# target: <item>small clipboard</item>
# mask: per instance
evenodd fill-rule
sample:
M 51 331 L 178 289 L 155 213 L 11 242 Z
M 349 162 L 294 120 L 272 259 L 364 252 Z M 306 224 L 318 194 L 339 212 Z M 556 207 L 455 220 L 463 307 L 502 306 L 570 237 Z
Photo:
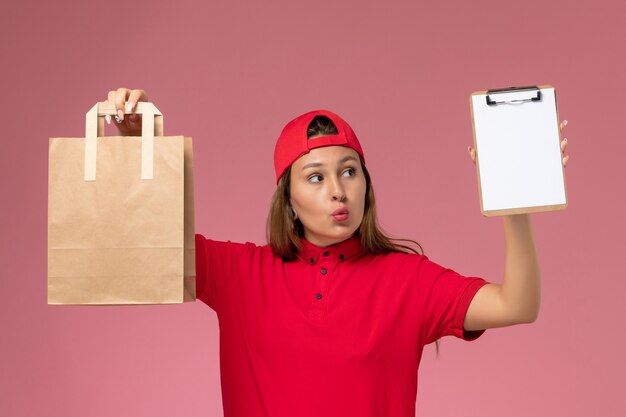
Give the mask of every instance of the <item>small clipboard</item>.
M 561 139 L 554 86 L 544 85 L 542 86 L 512 87 L 475 92 L 470 95 L 470 110 L 471 110 L 481 213 L 485 216 L 495 216 L 559 210 L 567 208 L 567 201 L 564 170 L 560 145 Z

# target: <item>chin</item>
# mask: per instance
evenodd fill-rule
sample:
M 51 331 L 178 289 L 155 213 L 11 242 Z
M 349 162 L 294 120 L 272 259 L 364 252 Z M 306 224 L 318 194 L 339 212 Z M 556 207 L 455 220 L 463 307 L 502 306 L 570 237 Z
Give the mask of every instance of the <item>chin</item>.
M 334 239 L 339 239 L 344 240 L 353 236 L 357 229 L 359 228 L 347 227 L 342 227 L 341 230 L 336 231 L 336 233 L 332 233 L 327 237 L 330 237 Z
M 324 224 L 324 220 L 317 224 L 322 227 L 313 229 L 309 228 L 304 225 L 309 234 L 317 239 L 327 241 L 333 241 L 337 242 L 345 240 L 353 236 L 355 232 L 359 229 L 360 223 L 356 225 L 351 221 L 340 223 L 336 223 L 333 219 L 330 223 Z

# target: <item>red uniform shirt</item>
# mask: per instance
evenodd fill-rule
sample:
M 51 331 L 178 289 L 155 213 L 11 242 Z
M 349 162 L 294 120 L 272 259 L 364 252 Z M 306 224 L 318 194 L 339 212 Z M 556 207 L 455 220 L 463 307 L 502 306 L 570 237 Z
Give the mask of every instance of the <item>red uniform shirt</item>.
M 354 237 L 326 248 L 320 248 L 303 239 L 303 249 L 296 261 L 286 262 L 274 256 L 270 246 L 258 246 L 252 243 L 219 242 L 196 234 L 197 297 L 217 312 L 220 331 L 220 368 L 224 417 L 318 417 L 373 416 L 414 417 L 417 391 L 417 373 L 423 347 L 443 336 L 452 335 L 467 340 L 477 339 L 485 330 L 464 332 L 463 325 L 466 312 L 475 293 L 488 282 L 478 277 L 466 277 L 433 262 L 423 255 L 397 253 L 373 255 L 363 253 L 359 237 Z

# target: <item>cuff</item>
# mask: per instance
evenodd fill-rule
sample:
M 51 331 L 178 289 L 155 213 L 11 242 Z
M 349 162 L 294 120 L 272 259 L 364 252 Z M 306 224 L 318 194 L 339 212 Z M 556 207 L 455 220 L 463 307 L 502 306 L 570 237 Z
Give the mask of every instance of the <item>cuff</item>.
M 477 291 L 483 286 L 488 284 L 488 282 L 481 278 L 475 278 L 465 289 L 457 305 L 454 320 L 453 327 L 457 336 L 467 341 L 475 340 L 483 334 L 487 329 L 470 331 L 465 331 L 463 327 L 468 308 Z

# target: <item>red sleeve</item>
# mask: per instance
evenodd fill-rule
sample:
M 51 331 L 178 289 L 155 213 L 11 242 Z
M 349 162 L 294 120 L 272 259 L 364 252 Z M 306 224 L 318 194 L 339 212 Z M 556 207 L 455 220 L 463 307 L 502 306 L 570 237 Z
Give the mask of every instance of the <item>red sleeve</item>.
M 421 303 L 424 307 L 423 315 L 424 319 L 425 344 L 431 343 L 444 336 L 451 335 L 467 341 L 475 340 L 483 334 L 486 330 L 465 331 L 463 327 L 466 314 L 473 297 L 480 288 L 489 283 L 481 277 L 466 277 L 450 269 L 437 264 L 431 261 L 424 255 L 419 268 L 419 278 L 422 283 L 422 289 L 421 293 L 424 298 Z
M 229 241 L 217 241 L 205 238 L 202 234 L 195 234 L 195 241 L 196 265 L 196 298 L 202 301 L 217 312 L 223 299 L 229 288 L 233 286 L 239 273 L 243 258 L 249 251 L 251 244 L 236 243 Z

